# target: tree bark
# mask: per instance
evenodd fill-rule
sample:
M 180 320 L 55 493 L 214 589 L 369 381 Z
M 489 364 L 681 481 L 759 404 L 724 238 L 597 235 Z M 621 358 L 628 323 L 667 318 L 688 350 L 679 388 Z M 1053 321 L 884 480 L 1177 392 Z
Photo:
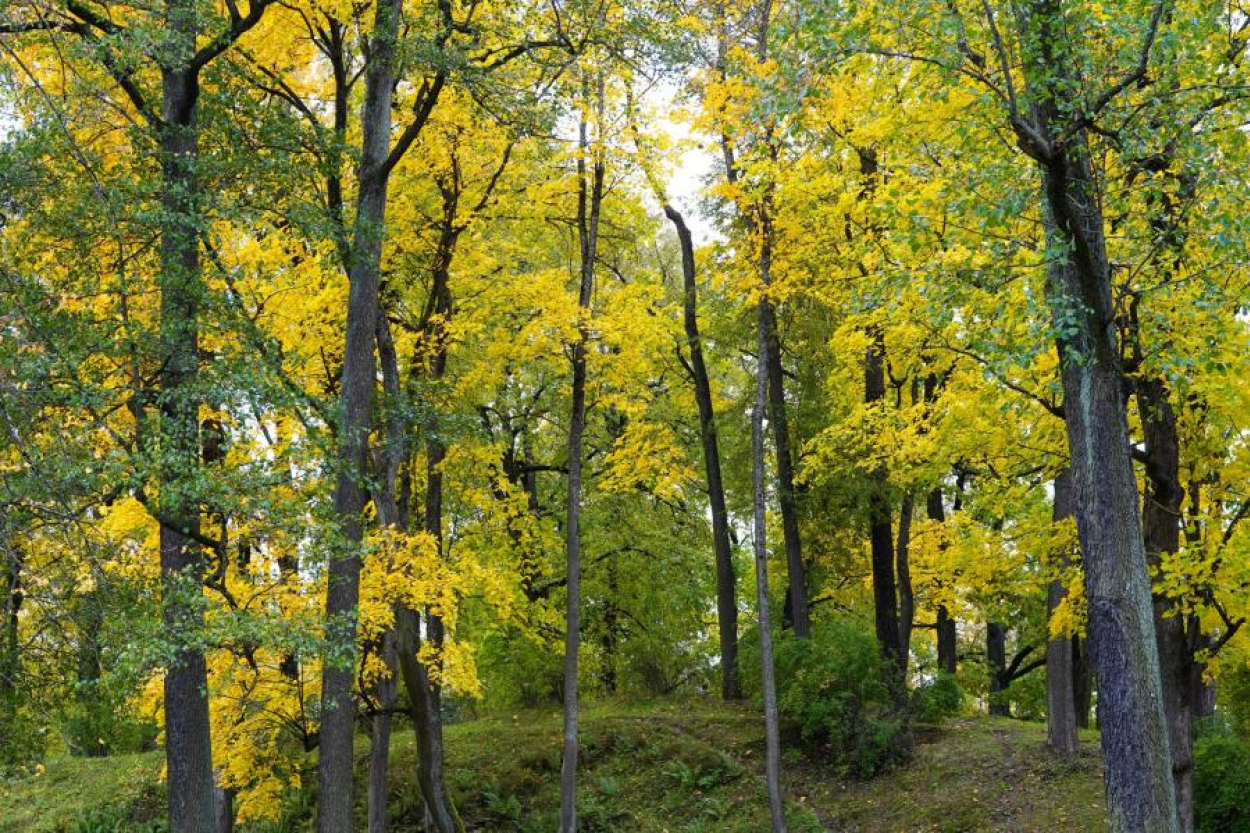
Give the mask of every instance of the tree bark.
M 394 95 L 395 53 L 403 0 L 380 0 L 377 6 L 366 77 L 357 209 L 349 270 L 350 283 L 343 365 L 338 463 L 333 511 L 341 527 L 341 551 L 330 553 L 326 605 L 326 655 L 323 666 L 321 731 L 320 736 L 318 831 L 322 833 L 338 833 L 352 829 L 354 778 L 352 767 L 355 708 L 353 694 L 356 660 L 356 639 L 363 526 L 368 445 L 376 383 L 375 339 L 381 254 L 385 223 L 391 107 Z
M 1142 508 L 1142 523 L 1147 562 L 1157 570 L 1164 555 L 1177 553 L 1180 548 L 1182 507 L 1186 494 L 1180 478 L 1180 447 L 1175 414 L 1169 401 L 1163 379 L 1139 377 L 1135 385 L 1146 454 L 1146 491 Z M 1154 621 L 1169 742 L 1178 822 L 1181 832 L 1190 833 L 1194 828 L 1193 762 L 1193 683 L 1194 665 L 1190 636 L 1185 629 L 1188 618 L 1175 611 L 1175 601 L 1157 592 L 1154 596 Z
M 758 359 L 756 394 L 751 418 L 752 432 L 752 469 L 753 491 L 754 556 L 761 657 L 761 678 L 764 700 L 766 743 L 766 778 L 773 833 L 784 833 L 787 829 L 784 814 L 784 799 L 781 789 L 781 767 L 779 721 L 772 643 L 770 602 L 767 572 L 765 463 L 764 456 L 764 420 L 768 383 L 768 366 L 767 355 L 769 350 L 768 321 L 764 303 L 761 299 L 758 310 Z M 759 263 L 763 286 L 768 287 L 771 256 L 766 237 Z
M 676 229 L 682 253 L 683 283 L 683 308 L 686 339 L 690 355 L 690 369 L 700 421 L 700 435 L 703 451 L 712 523 L 717 589 L 717 603 L 722 693 L 723 700 L 741 700 L 742 692 L 738 664 L 737 615 L 736 588 L 728 521 L 710 379 L 707 371 L 698 324 L 697 303 L 697 284 L 692 236 L 681 214 L 671 206 L 665 205 L 665 213 Z
M 160 328 L 163 363 L 161 370 L 159 496 L 161 523 L 159 535 L 163 615 L 166 632 L 177 646 L 163 682 L 169 818 L 171 829 L 193 833 L 211 833 L 217 828 L 208 701 L 208 674 L 202 640 L 204 561 L 198 542 L 201 520 L 195 486 L 200 466 L 199 405 L 199 310 L 204 296 L 199 247 L 201 215 L 197 172 L 198 150 L 198 71 L 190 66 L 198 32 L 195 4 L 189 0 L 171 0 L 166 9 L 168 48 L 176 58 L 161 68 L 163 101 L 160 140 L 164 218 L 161 231 Z
M 914 619 L 914 594 L 911 582 L 909 562 L 910 534 L 915 502 L 914 495 L 908 492 L 901 501 L 896 551 L 896 569 L 898 584 L 898 625 L 902 672 L 906 676 L 910 642 Z
M 940 671 L 952 675 L 957 674 L 957 634 L 956 623 L 944 604 L 938 604 L 936 620 L 938 667 Z M 929 520 L 941 523 L 945 523 L 945 514 L 941 487 L 930 490 L 926 500 L 926 514 Z
M 989 714 L 993 716 L 1010 717 L 1010 702 L 1005 695 L 1008 684 L 1006 668 L 1006 626 L 997 622 L 989 622 L 986 626 L 986 653 L 989 676 Z
M 869 504 L 870 539 L 876 634 L 881 651 L 891 669 L 891 685 L 897 700 L 902 686 L 901 675 L 906 666 L 906 658 L 900 637 L 895 569 L 895 558 L 890 506 L 887 494 L 886 473 L 879 465 L 871 476 Z M 871 343 L 866 352 L 864 363 L 865 402 L 872 409 L 883 408 L 885 399 L 884 338 L 879 329 L 874 329 Z
M 1089 645 L 1099 685 L 1099 711 L 1109 819 L 1114 831 L 1176 831 L 1175 796 L 1136 483 L 1131 458 L 1111 281 L 1099 187 L 1094 178 L 1084 128 L 1066 123 L 1081 110 L 1074 99 L 1074 54 L 1060 0 L 1032 0 L 1021 14 L 1025 74 L 1032 102 L 1031 125 L 1013 113 L 1013 124 L 1022 147 L 1037 161 L 1041 173 L 1047 253 L 1046 290 L 1062 366 L 1065 422 L 1072 463 L 1077 522 L 1084 556 Z
M 1069 635 L 1048 638 L 1046 651 L 1047 720 L 1048 744 L 1052 751 L 1063 756 L 1073 756 L 1078 750 L 1078 743 L 1075 699 L 1073 695 L 1073 642 Z M 1067 469 L 1056 477 L 1054 484 L 1054 506 L 1053 517 L 1056 522 L 1069 518 L 1073 514 L 1070 474 Z M 1066 587 L 1058 577 L 1049 583 L 1047 594 L 1048 619 L 1067 595 Z M 1070 558 L 1056 554 L 1057 567 L 1066 567 L 1070 562 Z
M 578 652 L 580 645 L 580 516 L 582 484 L 582 443 L 585 424 L 586 352 L 589 336 L 587 320 L 579 323 L 579 335 L 572 348 L 572 398 L 568 440 L 568 471 L 566 511 L 566 638 L 565 647 L 563 756 L 561 774 L 561 805 L 559 827 L 560 833 L 575 833 L 577 828 L 576 785 L 578 746 Z M 583 316 L 588 318 L 593 289 L 595 260 L 597 253 L 600 212 L 603 195 L 605 171 L 600 148 L 594 148 L 594 160 L 587 172 L 587 155 L 591 151 L 585 119 L 580 123 L 578 167 L 578 222 L 580 257 L 578 304 Z M 600 77 L 598 89 L 598 115 L 602 119 L 603 89 Z
M 785 397 L 784 371 L 775 308 L 770 300 L 764 298 L 761 302 L 769 345 L 768 362 L 769 390 L 769 419 L 772 426 L 777 464 L 778 494 L 787 567 L 789 624 L 798 638 L 807 638 L 810 634 L 810 618 L 806 572 L 803 560 L 798 515 L 797 497 L 794 484 L 793 460 Z M 771 234 L 771 222 L 760 224 L 761 232 Z
M 1092 707 L 1093 677 L 1085 642 L 1081 637 L 1075 635 L 1071 638 L 1073 673 L 1073 698 L 1076 724 L 1079 729 L 1090 729 L 1090 715 Z

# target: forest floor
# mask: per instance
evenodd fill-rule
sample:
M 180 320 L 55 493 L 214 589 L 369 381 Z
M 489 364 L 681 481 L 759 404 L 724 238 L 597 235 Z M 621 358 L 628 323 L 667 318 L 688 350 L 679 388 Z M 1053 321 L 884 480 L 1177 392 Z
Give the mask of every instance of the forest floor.
M 1044 725 L 1000 718 L 963 717 L 919 734 L 915 757 L 909 764 L 868 782 L 840 779 L 820 757 L 790 749 L 783 762 L 791 831 L 1104 831 L 1101 768 L 1096 733 L 1084 734 L 1082 755 L 1072 761 L 1057 760 L 1046 751 Z M 768 829 L 767 798 L 762 775 L 762 724 L 754 710 L 701 700 L 599 704 L 583 715 L 579 810 L 582 830 L 654 833 L 760 832 Z M 457 723 L 447 728 L 449 782 L 467 829 L 483 831 L 554 831 L 560 761 L 561 718 L 556 711 L 523 711 Z M 94 833 L 161 830 L 160 756 L 151 753 L 99 759 L 51 759 L 41 774 L 0 782 L 0 831 Z M 419 830 L 412 733 L 398 726 L 393 745 L 391 810 L 395 832 Z M 309 830 L 309 799 L 303 800 L 282 823 L 243 827 L 257 833 Z M 360 754 L 367 754 L 367 738 L 360 738 Z

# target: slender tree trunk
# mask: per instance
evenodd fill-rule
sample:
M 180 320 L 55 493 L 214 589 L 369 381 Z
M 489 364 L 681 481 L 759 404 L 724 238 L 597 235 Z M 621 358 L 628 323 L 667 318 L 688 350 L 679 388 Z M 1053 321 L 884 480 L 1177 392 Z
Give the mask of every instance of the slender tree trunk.
M 0 722 L 12 715 L 16 709 L 18 686 L 22 666 L 20 634 L 20 611 L 24 601 L 24 592 L 22 588 L 22 577 L 24 558 L 18 544 L 9 539 L 4 546 L 2 567 L 3 583 L 0 587 L 2 593 L 4 634 L 0 642 Z M 84 640 L 89 638 L 84 632 Z
M 200 212 L 197 172 L 198 150 L 198 77 L 188 63 L 195 51 L 197 32 L 195 4 L 186 0 L 173 0 L 168 4 L 166 22 L 169 47 L 177 57 L 162 69 L 163 108 L 160 132 L 164 219 L 161 237 L 160 323 L 163 363 L 160 378 L 160 513 L 162 517 L 159 540 L 162 580 L 162 605 L 166 632 L 177 646 L 164 678 L 165 730 L 170 828 L 191 833 L 210 833 L 216 829 L 216 815 L 209 716 L 207 666 L 201 641 L 203 624 L 202 587 L 204 564 L 198 538 L 202 519 L 194 491 L 200 464 L 198 371 L 199 367 L 199 311 L 204 295 L 199 252 Z
M 938 667 L 940 671 L 952 675 L 957 674 L 957 636 L 956 623 L 944 604 L 938 604 L 936 616 Z M 926 514 L 928 519 L 940 523 L 945 523 L 945 514 L 942 491 L 940 487 L 929 492 L 926 501 Z
M 754 554 L 757 602 L 759 613 L 759 627 L 766 738 L 766 777 L 773 833 L 782 833 L 787 830 L 781 786 L 781 768 L 779 720 L 773 657 L 769 589 L 767 572 L 765 464 L 764 455 L 764 420 L 768 383 L 768 367 L 767 356 L 769 348 L 768 323 L 765 305 L 761 300 L 758 311 L 758 359 L 756 395 L 751 417 L 752 439 Z M 766 242 L 761 257 L 761 272 L 764 277 L 763 284 L 767 287 L 771 255 Z
M 690 356 L 690 368 L 700 420 L 700 435 L 703 449 L 712 523 L 717 586 L 717 602 L 722 690 L 722 698 L 726 700 L 740 699 L 742 694 L 738 663 L 737 616 L 736 588 L 727 510 L 724 491 L 711 386 L 703 354 L 697 314 L 697 283 L 692 238 L 681 214 L 666 204 L 664 211 L 677 231 L 682 253 L 683 277 L 683 307 L 686 338 Z
M 885 471 L 879 467 L 872 475 L 871 494 L 869 498 L 870 539 L 876 632 L 878 642 L 884 657 L 891 668 L 891 685 L 897 701 L 902 689 L 901 670 L 905 669 L 906 657 L 901 643 L 897 602 L 894 545 Z M 884 338 L 880 330 L 875 330 L 864 360 L 865 401 L 871 409 L 883 408 L 885 399 Z
M 1031 0 L 1021 14 L 1025 74 L 1033 104 L 1030 126 L 1018 115 L 1014 124 L 1023 147 L 1038 163 L 1041 172 L 1047 252 L 1047 294 L 1062 366 L 1065 420 L 1072 465 L 1077 522 L 1084 556 L 1089 646 L 1099 686 L 1099 712 L 1109 818 L 1113 831 L 1177 831 L 1175 793 L 1135 475 L 1132 465 L 1110 272 L 1099 192 L 1083 130 L 1068 130 L 1067 121 L 1080 109 L 1074 106 L 1074 52 L 1060 0 Z
M 1070 756 L 1078 752 L 1078 743 L 1075 700 L 1073 696 L 1073 644 L 1070 635 L 1048 638 L 1046 649 L 1047 722 L 1048 734 L 1048 746 L 1059 755 Z M 1067 469 L 1055 478 L 1053 519 L 1057 522 L 1072 516 L 1071 475 Z M 1047 594 L 1048 618 L 1068 594 L 1066 588 L 1058 577 L 1049 583 Z M 1071 558 L 1056 554 L 1058 568 L 1068 567 Z
M 907 668 L 911 635 L 914 619 L 914 594 L 911 582 L 909 563 L 910 533 L 914 510 L 914 495 L 909 492 L 901 502 L 896 551 L 896 567 L 898 583 L 898 627 L 902 669 L 905 676 Z
M 1092 708 L 1093 683 L 1092 672 L 1084 640 L 1079 636 L 1074 635 L 1071 639 L 1072 648 L 1073 684 L 1073 698 L 1076 723 L 1079 729 L 1090 729 L 1090 715 Z
M 579 334 L 572 351 L 572 400 L 568 439 L 568 475 L 566 511 L 566 632 L 564 686 L 564 729 L 561 777 L 561 805 L 559 829 L 562 833 L 575 833 L 577 828 L 576 787 L 578 744 L 578 652 L 580 645 L 580 516 L 582 481 L 582 441 L 585 424 L 586 353 L 588 338 L 588 321 L 584 320 L 579 325 Z M 584 119 L 580 126 L 578 168 L 578 224 L 580 249 L 579 306 L 584 318 L 588 317 L 594 282 L 594 272 L 605 171 L 601 147 L 594 148 L 591 170 L 587 172 L 587 155 L 591 152 L 587 125 Z M 602 118 L 603 89 L 600 77 L 597 92 L 599 117 Z
M 1002 623 L 990 622 L 986 624 L 986 653 L 989 676 L 989 715 L 1006 717 L 1010 717 L 1010 702 L 1004 693 L 1007 687 L 1006 672 L 1006 628 Z
M 363 480 L 367 466 L 368 440 L 376 384 L 375 339 L 382 240 L 384 235 L 391 109 L 394 92 L 394 56 L 403 0 L 380 0 L 377 6 L 366 81 L 357 209 L 349 271 L 350 284 L 343 364 L 339 446 L 334 511 L 341 528 L 341 551 L 331 552 L 326 603 L 327 654 L 323 667 L 320 743 L 318 830 L 322 833 L 338 833 L 352 829 L 354 778 L 352 767 L 355 708 L 353 690 L 356 662 L 356 638 L 361 562 L 360 552 L 366 492 Z
M 777 463 L 778 493 L 787 566 L 789 622 L 798 638 L 807 638 L 810 634 L 810 619 L 806 571 L 802 553 L 788 416 L 785 400 L 785 385 L 779 333 L 774 304 L 765 298 L 761 303 L 769 342 L 768 364 L 769 388 L 769 419 L 772 426 Z M 771 222 L 759 224 L 762 232 L 771 234 Z

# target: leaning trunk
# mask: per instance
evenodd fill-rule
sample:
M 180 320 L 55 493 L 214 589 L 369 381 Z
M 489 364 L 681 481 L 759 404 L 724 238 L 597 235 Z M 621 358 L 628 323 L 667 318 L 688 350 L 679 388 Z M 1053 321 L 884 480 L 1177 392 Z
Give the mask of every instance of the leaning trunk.
M 690 355 L 690 368 L 700 420 L 700 434 L 703 450 L 712 523 L 717 589 L 717 602 L 722 690 L 722 698 L 726 700 L 740 699 L 742 695 L 738 664 L 737 609 L 734 571 L 729 533 L 728 515 L 724 493 L 711 385 L 703 354 L 697 314 L 697 286 L 692 238 L 681 214 L 670 206 L 665 206 L 665 213 L 676 228 L 682 252 L 683 278 L 683 306 L 686 337 Z
M 1089 647 L 1099 687 L 1099 711 L 1109 817 L 1113 831 L 1176 831 L 1176 805 L 1155 634 L 1151 594 L 1129 440 L 1110 268 L 1107 256 L 1100 195 L 1083 129 L 1067 135 L 1072 103 L 1074 49 L 1059 0 L 1033 0 L 1022 13 L 1026 79 L 1033 102 L 1031 132 L 1017 126 L 1022 144 L 1039 164 L 1043 189 L 1043 217 L 1046 240 L 1046 292 L 1062 367 L 1065 422 L 1072 467 L 1077 523 L 1084 557 Z

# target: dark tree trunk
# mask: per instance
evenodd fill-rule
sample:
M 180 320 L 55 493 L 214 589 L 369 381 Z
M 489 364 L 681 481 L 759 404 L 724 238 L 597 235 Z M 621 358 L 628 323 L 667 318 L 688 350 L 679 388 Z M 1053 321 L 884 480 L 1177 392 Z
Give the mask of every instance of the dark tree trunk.
M 945 605 L 939 604 L 936 615 L 936 626 L 938 667 L 940 671 L 952 675 L 957 674 L 957 634 L 956 623 Z M 945 516 L 942 491 L 939 487 L 929 492 L 926 502 L 926 513 L 929 520 L 944 524 Z
M 396 646 L 397 637 L 393 630 L 384 635 L 379 650 L 383 662 L 389 670 L 389 676 L 378 683 L 373 692 L 378 713 L 372 717 L 367 804 L 367 828 L 370 833 L 386 833 L 389 828 L 388 796 L 389 790 L 389 757 L 392 728 L 392 713 L 397 700 L 397 684 L 398 660 Z
M 380 265 L 385 222 L 391 107 L 394 95 L 395 53 L 403 0 L 380 0 L 377 6 L 366 77 L 357 209 L 349 267 L 350 283 L 342 376 L 340 429 L 334 511 L 340 525 L 341 549 L 330 554 L 326 603 L 326 655 L 323 670 L 320 741 L 318 830 L 322 833 L 340 833 L 351 829 L 354 790 L 352 762 L 355 713 L 353 690 L 356 668 L 356 639 L 364 507 L 366 501 L 365 476 L 376 379 L 375 345 Z
M 1107 257 L 1100 195 L 1083 129 L 1068 126 L 1076 111 L 1075 46 L 1067 41 L 1070 36 L 1060 0 L 1032 0 L 1021 14 L 1025 75 L 1033 104 L 1029 122 L 1019 113 L 1012 121 L 1021 145 L 1039 164 L 1043 189 L 1043 215 L 1047 244 L 1046 295 L 1051 311 L 1062 368 L 1065 422 L 1072 463 L 1077 521 L 1084 558 L 1089 647 L 1099 686 L 1099 712 L 1109 817 L 1113 831 L 1176 831 L 1176 808 L 1148 574 L 1129 439 L 1109 263 Z
M 1178 552 L 1180 547 L 1182 507 L 1186 494 L 1180 479 L 1180 452 L 1176 420 L 1163 380 L 1138 378 L 1136 385 L 1137 401 L 1145 444 L 1147 486 L 1142 509 L 1142 523 L 1147 562 L 1157 569 L 1164 555 Z M 1194 665 L 1190 637 L 1185 630 L 1188 618 L 1175 612 L 1175 601 L 1160 594 L 1154 594 L 1154 621 L 1171 755 L 1172 773 L 1179 828 L 1185 833 L 1194 830 L 1192 723 Z
M 568 439 L 568 474 L 566 510 L 566 627 L 564 689 L 564 726 L 559 833 L 577 833 L 576 788 L 578 745 L 578 652 L 580 645 L 580 512 L 582 492 L 582 443 L 585 424 L 586 352 L 589 335 L 587 322 L 583 321 L 572 349 L 572 400 Z M 597 149 L 589 173 L 586 158 L 590 148 L 586 121 L 580 124 L 580 151 L 577 164 L 578 180 L 578 223 L 580 254 L 579 285 L 579 308 L 588 316 L 592 297 L 601 205 L 603 195 L 605 167 Z M 600 78 L 597 94 L 600 120 L 602 116 L 603 86 Z
M 909 491 L 901 502 L 896 552 L 896 564 L 898 584 L 898 627 L 902 669 L 905 677 L 910 649 L 910 641 L 914 618 L 914 595 L 911 582 L 909 562 L 910 533 L 914 509 L 914 496 Z
M 989 713 L 995 716 L 1010 717 L 1010 702 L 1005 693 L 1009 683 L 1006 667 L 1006 628 L 1002 623 L 991 622 L 986 624 L 986 653 L 989 678 Z
M 168 3 L 166 25 L 171 51 L 180 58 L 162 69 L 163 108 L 160 134 L 164 219 L 161 237 L 160 322 L 163 363 L 160 378 L 160 516 L 159 544 L 162 576 L 162 605 L 166 633 L 176 647 L 164 680 L 165 728 L 169 818 L 171 829 L 193 833 L 210 833 L 217 827 L 209 719 L 207 666 L 202 645 L 203 611 L 200 591 L 205 570 L 198 538 L 202 519 L 195 490 L 200 461 L 198 370 L 199 366 L 198 316 L 204 293 L 199 253 L 200 211 L 197 172 L 198 71 L 188 65 L 197 45 L 196 4 L 183 0 Z
M 1 568 L 4 582 L 0 587 L 4 607 L 2 611 L 4 631 L 3 637 L 0 641 L 0 721 L 11 715 L 15 709 L 22 664 L 20 634 L 20 611 L 24 601 L 24 592 L 22 588 L 22 577 L 24 558 L 18 544 L 11 540 L 5 540 Z M 84 630 L 84 641 L 90 638 Z
M 742 697 L 738 660 L 736 589 L 728 522 L 710 380 L 704 359 L 697 315 L 697 285 L 692 237 L 681 214 L 666 204 L 665 213 L 677 231 L 682 253 L 683 277 L 683 309 L 687 346 L 690 352 L 690 369 L 700 421 L 700 435 L 703 449 L 711 515 L 715 558 L 722 695 L 724 700 L 736 700 Z
M 1073 684 L 1073 698 L 1076 723 L 1079 729 L 1090 729 L 1090 716 L 1092 708 L 1093 676 L 1085 644 L 1081 637 L 1075 635 L 1071 638 L 1072 650 Z
M 873 472 L 869 502 L 870 539 L 876 634 L 881 651 L 889 666 L 896 670 L 891 673 L 891 685 L 897 699 L 902 688 L 901 672 L 906 666 L 906 658 L 900 637 L 895 570 L 895 558 L 890 505 L 887 493 L 886 472 L 880 467 Z M 884 408 L 885 393 L 884 338 L 880 330 L 875 330 L 864 360 L 865 402 L 872 408 Z
M 807 638 L 810 634 L 810 616 L 805 565 L 803 561 L 798 516 L 797 497 L 794 484 L 793 462 L 785 396 L 784 372 L 778 328 L 774 305 L 767 298 L 761 302 L 769 343 L 768 364 L 769 388 L 769 417 L 773 432 L 777 464 L 778 494 L 787 567 L 790 624 L 798 638 Z M 760 224 L 762 229 L 771 229 L 771 223 Z
M 1068 756 L 1076 754 L 1078 747 L 1076 708 L 1073 693 L 1074 678 L 1072 638 L 1066 634 L 1048 639 L 1046 649 L 1047 722 L 1048 734 L 1048 746 L 1059 755 Z M 1071 474 L 1065 470 L 1056 477 L 1054 484 L 1054 520 L 1058 522 L 1072 516 Z M 1048 618 L 1068 594 L 1066 588 L 1060 578 L 1050 581 L 1047 596 Z M 1069 566 L 1071 559 L 1065 555 L 1056 554 L 1056 568 Z

